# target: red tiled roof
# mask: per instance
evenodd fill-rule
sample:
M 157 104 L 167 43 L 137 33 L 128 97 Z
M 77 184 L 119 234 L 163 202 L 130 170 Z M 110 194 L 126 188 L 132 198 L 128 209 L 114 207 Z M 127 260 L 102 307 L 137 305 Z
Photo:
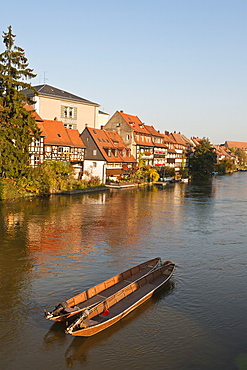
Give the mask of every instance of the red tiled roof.
M 230 141 L 226 141 L 225 144 L 226 147 L 238 149 L 238 148 L 241 149 L 247 150 L 247 142 L 242 142 Z
M 166 143 L 176 144 L 176 141 L 169 135 L 163 134 L 165 144 Z
M 140 133 L 144 133 L 148 135 L 150 135 L 150 133 L 145 127 L 145 126 L 137 116 L 130 115 L 122 112 L 120 112 L 122 111 L 118 112 L 122 117 L 129 125 L 134 131 Z
M 176 143 L 186 146 L 187 146 L 186 143 L 185 139 L 184 139 L 183 135 L 182 135 L 179 133 L 173 132 L 175 133 L 172 133 L 168 136 L 170 136 L 174 139 Z
M 86 148 L 86 147 L 81 138 L 77 129 L 68 129 L 66 128 L 67 133 L 70 139 L 73 146 L 76 147 Z
M 42 133 L 45 137 L 44 140 L 44 144 L 47 145 L 54 145 L 65 146 L 72 147 L 70 146 L 76 147 L 85 148 L 85 146 L 83 142 L 79 136 L 79 131 L 77 130 L 66 129 L 61 121 L 51 120 L 45 120 L 42 122 L 37 122 L 39 126 L 42 131 Z M 68 131 L 72 131 L 69 134 Z
M 37 113 L 32 106 L 26 104 L 25 106 L 24 104 L 24 108 L 28 111 L 33 111 L 32 115 L 35 119 L 36 121 L 40 121 L 40 122 L 44 121 L 42 119 Z
M 126 146 L 119 135 L 115 132 L 106 130 L 87 127 L 87 129 L 91 135 L 94 140 L 95 143 L 99 149 L 101 153 L 107 162 L 132 162 L 136 163 L 136 159 L 131 155 L 123 157 L 121 154 L 121 150 L 125 149 L 126 153 L 130 151 Z M 108 156 L 107 149 L 118 149 L 116 156 L 112 153 L 111 152 L 111 156 Z
M 154 136 L 158 136 L 163 138 L 163 134 L 156 130 L 153 126 L 147 125 L 146 124 L 144 125 L 145 127 L 149 132 L 150 133 Z

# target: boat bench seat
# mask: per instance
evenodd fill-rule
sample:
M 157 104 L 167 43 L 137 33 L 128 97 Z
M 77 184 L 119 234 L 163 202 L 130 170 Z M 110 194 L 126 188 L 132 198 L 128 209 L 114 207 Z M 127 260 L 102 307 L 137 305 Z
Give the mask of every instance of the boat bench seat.
M 76 306 L 72 307 L 67 307 L 64 309 L 65 313 L 69 313 L 80 310 L 80 308 Z
M 92 326 L 97 324 L 100 322 L 90 319 L 84 319 L 84 323 L 85 323 L 87 327 L 90 326 Z

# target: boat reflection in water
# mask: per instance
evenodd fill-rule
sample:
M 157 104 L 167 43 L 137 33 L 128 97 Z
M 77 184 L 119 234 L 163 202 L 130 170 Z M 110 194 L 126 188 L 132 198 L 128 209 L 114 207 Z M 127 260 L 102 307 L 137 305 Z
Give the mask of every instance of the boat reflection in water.
M 171 294 L 175 287 L 175 283 L 170 279 L 163 288 L 158 291 L 151 298 L 114 325 L 101 332 L 94 336 L 90 337 L 75 337 L 68 348 L 65 353 L 65 359 L 67 367 L 72 367 L 76 361 L 84 365 L 88 360 L 88 354 L 90 350 L 98 346 L 102 342 L 107 341 L 111 337 L 125 328 L 132 322 L 139 317 L 143 315 L 151 309 L 156 304 L 170 294 Z M 67 335 L 63 333 L 64 337 Z M 56 324 L 52 325 L 55 326 Z

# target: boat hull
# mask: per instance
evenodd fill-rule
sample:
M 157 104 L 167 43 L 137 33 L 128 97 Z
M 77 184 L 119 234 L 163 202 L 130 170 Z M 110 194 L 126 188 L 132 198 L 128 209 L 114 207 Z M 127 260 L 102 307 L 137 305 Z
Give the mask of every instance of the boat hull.
M 45 313 L 45 318 L 50 320 L 59 322 L 68 320 L 72 318 L 76 315 L 85 310 L 85 308 L 91 307 L 103 301 L 113 294 L 117 291 L 128 285 L 134 281 L 144 276 L 148 273 L 160 263 L 160 258 L 157 257 L 142 263 L 127 270 L 110 278 L 103 282 L 71 298 L 63 303 L 64 307 L 60 306 L 60 313 L 55 315 L 56 311 L 59 305 L 51 312 Z
M 154 273 L 158 276 L 152 280 L 147 276 L 142 278 L 134 284 L 140 285 L 137 289 L 134 285 L 134 291 L 126 296 L 122 300 L 120 299 L 116 304 L 109 308 L 110 311 L 115 309 L 115 311 L 119 310 L 118 305 L 124 308 L 112 317 L 102 322 L 98 322 L 94 320 L 95 317 L 93 313 L 89 315 L 89 319 L 85 319 L 84 321 L 87 327 L 73 331 L 65 331 L 75 336 L 79 336 L 88 337 L 96 334 L 106 329 L 119 321 L 146 301 L 159 289 L 165 285 L 169 280 L 172 276 L 175 265 L 171 264 L 170 274 L 164 275 L 160 267 L 161 273 L 159 276 L 156 272 Z M 96 316 L 96 320 L 99 320 L 100 314 Z M 110 302 L 105 301 L 107 307 L 109 303 L 110 307 Z M 117 293 L 119 295 L 124 292 L 124 290 Z M 165 270 L 164 266 L 163 270 Z

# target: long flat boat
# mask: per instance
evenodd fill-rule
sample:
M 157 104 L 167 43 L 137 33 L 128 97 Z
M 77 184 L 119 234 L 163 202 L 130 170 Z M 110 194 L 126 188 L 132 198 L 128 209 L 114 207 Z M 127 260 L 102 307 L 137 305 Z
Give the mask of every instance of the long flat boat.
M 162 260 L 158 257 L 142 263 L 114 276 L 107 280 L 98 284 L 59 304 L 55 307 L 53 311 L 49 312 L 45 312 L 45 318 L 54 321 L 65 321 L 73 316 L 78 314 L 86 309 L 90 309 L 99 303 L 106 300 L 109 297 L 113 295 L 118 291 L 129 285 L 152 271 L 158 267 Z
M 89 337 L 109 327 L 120 320 L 148 299 L 153 295 L 155 291 L 162 287 L 171 277 L 175 268 L 175 264 L 169 261 L 165 261 L 159 268 L 154 269 L 144 276 L 126 286 L 92 308 L 84 310 L 74 322 L 67 328 L 65 332 L 72 335 L 77 336 Z

